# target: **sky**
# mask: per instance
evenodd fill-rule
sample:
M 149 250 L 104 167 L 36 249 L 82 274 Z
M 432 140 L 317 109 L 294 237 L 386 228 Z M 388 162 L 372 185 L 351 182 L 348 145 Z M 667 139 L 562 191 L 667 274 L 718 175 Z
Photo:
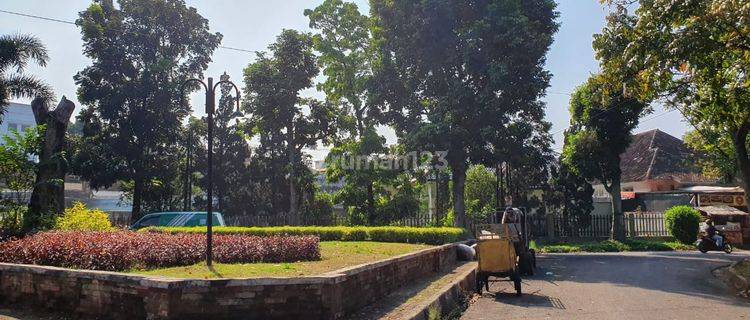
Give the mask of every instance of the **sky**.
M 568 106 L 569 94 L 592 74 L 599 70 L 591 44 L 593 35 L 602 29 L 608 9 L 596 0 L 558 0 L 558 7 L 560 28 L 548 53 L 546 67 L 553 75 L 547 95 L 544 99 L 547 105 L 546 118 L 553 124 L 551 132 L 555 140 L 554 148 L 558 153 L 562 147 L 563 131 L 569 124 Z M 298 0 L 268 1 L 264 0 L 186 0 L 188 5 L 196 8 L 201 15 L 209 20 L 210 30 L 224 34 L 222 46 L 252 51 L 265 51 L 282 29 L 293 29 L 309 31 L 308 20 L 303 14 L 304 9 L 313 8 L 323 0 L 306 1 Z M 0 12 L 0 34 L 22 33 L 36 35 L 47 47 L 51 59 L 46 67 L 31 66 L 26 72 L 37 76 L 51 85 L 59 97 L 63 95 L 77 103 L 77 111 L 81 109 L 75 98 L 76 92 L 73 76 L 91 63 L 83 54 L 80 31 L 74 25 L 19 16 Z M 74 21 L 79 11 L 84 10 L 91 2 L 86 0 L 0 0 L 0 10 L 40 16 L 66 21 Z M 204 75 L 217 78 L 226 71 L 241 88 L 242 71 L 255 57 L 255 53 L 219 48 L 214 53 L 212 61 Z M 653 113 L 644 117 L 635 132 L 658 129 L 680 138 L 690 127 L 678 112 L 654 105 Z M 204 115 L 202 94 L 196 92 L 191 97 L 191 104 L 197 117 Z M 381 128 L 380 132 L 392 143 L 396 142 L 395 134 L 391 129 Z M 325 156 L 326 148 L 322 147 L 317 150 L 307 150 L 315 160 Z M 369 9 L 366 0 L 356 0 L 361 12 L 366 13 Z M 304 95 L 323 98 L 323 94 L 312 89 L 304 91 Z

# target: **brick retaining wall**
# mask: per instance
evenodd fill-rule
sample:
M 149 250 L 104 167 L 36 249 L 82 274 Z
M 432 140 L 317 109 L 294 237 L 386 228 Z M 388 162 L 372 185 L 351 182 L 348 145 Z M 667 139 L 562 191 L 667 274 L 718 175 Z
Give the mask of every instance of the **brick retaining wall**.
M 76 270 L 53 267 L 0 263 L 0 306 L 18 306 L 32 308 L 46 308 L 88 318 L 126 319 L 203 319 L 209 316 L 213 318 L 272 319 L 304 318 L 309 319 L 338 319 L 390 293 L 412 280 L 426 276 L 454 265 L 456 258 L 455 243 L 411 253 L 374 263 L 339 270 L 319 276 L 287 278 L 229 279 L 204 280 L 172 279 L 111 272 Z

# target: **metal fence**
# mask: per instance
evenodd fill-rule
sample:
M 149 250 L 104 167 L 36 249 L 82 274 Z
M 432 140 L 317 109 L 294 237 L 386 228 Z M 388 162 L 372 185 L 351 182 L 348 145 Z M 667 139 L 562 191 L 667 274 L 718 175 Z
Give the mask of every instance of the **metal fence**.
M 626 213 L 625 218 L 627 231 L 630 237 L 666 237 L 670 236 L 665 224 L 664 218 L 664 214 L 660 212 L 633 212 L 631 213 Z
M 612 228 L 612 215 L 591 215 L 584 217 L 556 215 L 528 215 L 526 221 L 529 232 L 533 238 L 568 239 L 601 239 L 610 237 Z M 237 216 L 224 217 L 228 226 L 282 226 L 286 225 L 321 226 L 346 226 L 354 224 L 348 216 L 339 214 L 324 218 L 302 217 L 300 223 L 292 223 L 293 219 L 284 213 L 275 215 Z M 668 237 L 669 235 L 664 224 L 664 218 L 663 213 L 653 212 L 629 212 L 624 214 L 623 221 L 627 235 L 632 238 L 649 237 Z M 392 221 L 387 225 L 417 227 L 434 226 L 439 223 L 434 217 L 427 214 L 420 214 Z M 472 231 L 475 224 L 499 223 L 497 215 L 491 215 L 482 219 L 467 219 L 467 228 Z
M 584 217 L 556 215 L 550 215 L 541 220 L 532 220 L 537 225 L 532 225 L 531 232 L 535 237 L 544 237 L 556 239 L 590 239 L 607 238 L 611 236 L 613 216 L 607 215 L 592 215 Z M 633 238 L 658 237 L 668 237 L 670 236 L 665 226 L 663 213 L 653 212 L 626 212 L 623 217 L 623 222 L 627 236 Z
M 126 227 L 130 226 L 131 222 L 131 211 L 106 211 L 108 217 L 113 226 L 120 227 Z
M 314 226 L 345 226 L 356 225 L 349 216 L 343 215 L 334 215 L 330 217 L 301 217 L 299 223 L 294 223 L 294 220 L 288 214 L 278 214 L 276 215 L 233 216 L 224 217 L 227 225 L 232 226 L 280 226 L 291 225 Z M 436 225 L 437 221 L 428 214 L 420 214 L 391 221 L 386 225 L 399 226 L 422 227 Z

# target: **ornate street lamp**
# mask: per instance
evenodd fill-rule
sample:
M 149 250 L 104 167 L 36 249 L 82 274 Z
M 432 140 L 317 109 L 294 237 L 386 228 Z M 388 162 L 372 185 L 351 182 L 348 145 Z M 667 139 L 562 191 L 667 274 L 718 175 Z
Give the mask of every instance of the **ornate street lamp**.
M 207 228 L 206 239 L 207 243 L 206 260 L 207 267 L 212 265 L 212 252 L 213 200 L 213 194 L 212 190 L 213 186 L 212 178 L 213 172 L 213 132 L 214 126 L 215 96 L 216 88 L 223 84 L 228 84 L 233 86 L 236 92 L 236 103 L 237 109 L 233 116 L 241 116 L 240 105 L 240 92 L 237 86 L 233 82 L 229 81 L 229 77 L 225 72 L 221 77 L 219 82 L 214 84 L 212 77 L 207 78 L 207 83 L 195 78 L 186 80 L 181 87 L 184 98 L 184 90 L 187 85 L 194 82 L 200 83 L 204 88 L 206 92 L 205 107 L 207 126 L 207 217 L 206 222 Z

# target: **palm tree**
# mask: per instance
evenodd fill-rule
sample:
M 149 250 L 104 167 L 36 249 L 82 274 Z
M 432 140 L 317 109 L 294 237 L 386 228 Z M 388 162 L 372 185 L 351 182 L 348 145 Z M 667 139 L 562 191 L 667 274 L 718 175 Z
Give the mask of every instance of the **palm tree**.
M 53 94 L 51 88 L 41 80 L 33 76 L 24 74 L 24 69 L 31 60 L 41 66 L 45 66 L 49 58 L 45 47 L 38 38 L 30 35 L 16 34 L 12 35 L 0 35 L 0 123 L 2 123 L 2 116 L 5 112 L 10 98 L 28 98 L 39 97 L 51 99 Z

